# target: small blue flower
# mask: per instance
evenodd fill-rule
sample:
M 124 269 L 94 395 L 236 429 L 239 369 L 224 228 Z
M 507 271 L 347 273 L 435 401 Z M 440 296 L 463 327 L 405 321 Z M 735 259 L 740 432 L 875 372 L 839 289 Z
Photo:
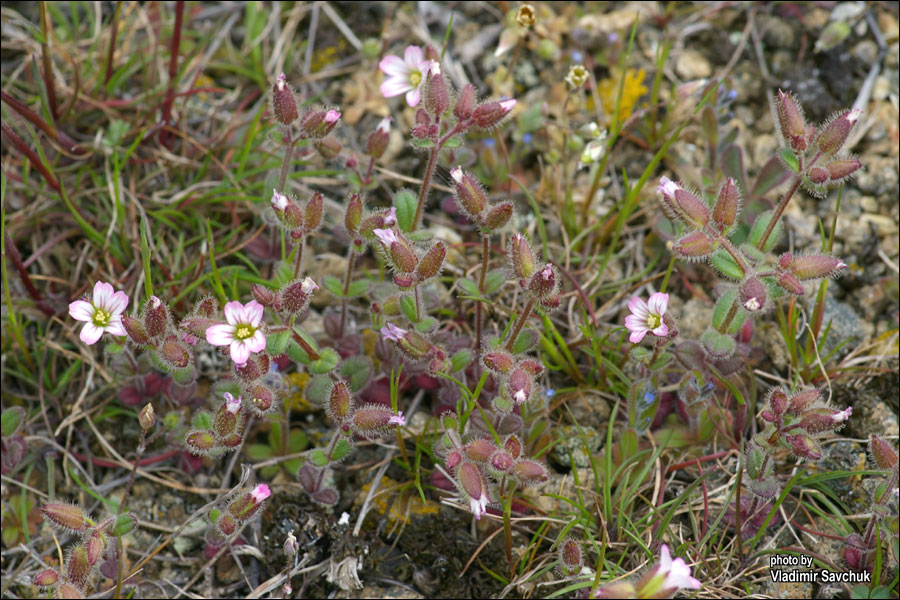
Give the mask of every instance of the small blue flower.
M 580 51 L 576 50 L 574 50 L 571 54 L 571 58 L 573 62 L 577 63 L 581 63 L 583 60 L 583 55 Z
M 550 398 L 554 397 L 556 393 L 557 392 L 553 389 L 548 388 L 544 390 L 544 393 L 545 397 Z
M 496 140 L 493 138 L 486 138 L 482 140 L 482 144 L 486 147 L 489 148 L 493 148 L 496 144 Z
M 533 137 L 534 136 L 530 133 L 525 133 L 522 137 L 522 139 L 523 143 L 527 144 L 531 144 Z

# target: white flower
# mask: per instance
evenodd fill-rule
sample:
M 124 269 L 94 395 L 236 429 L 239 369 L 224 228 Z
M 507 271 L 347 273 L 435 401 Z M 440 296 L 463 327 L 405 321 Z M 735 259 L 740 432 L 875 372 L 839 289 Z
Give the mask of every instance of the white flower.
M 278 192 L 277 190 L 273 189 L 273 194 L 271 199 L 271 203 L 274 209 L 279 211 L 283 211 L 287 208 L 289 200 L 287 196 Z
M 246 363 L 251 353 L 258 353 L 264 350 L 266 346 L 266 340 L 260 326 L 264 312 L 264 307 L 254 300 L 249 302 L 246 306 L 237 301 L 228 302 L 225 306 L 224 311 L 227 323 L 210 326 L 206 331 L 206 338 L 209 343 L 216 346 L 230 346 L 230 355 L 235 364 L 240 367 Z
M 852 413 L 852 407 L 848 407 L 844 410 L 836 413 L 832 415 L 832 418 L 835 423 L 841 423 L 849 419 Z
M 482 515 L 486 514 L 486 511 L 488 500 L 487 496 L 483 492 L 479 498 L 470 497 L 470 510 L 476 519 L 479 521 Z
M 122 291 L 115 291 L 111 284 L 99 281 L 94 284 L 92 301 L 77 300 L 69 304 L 69 315 L 76 320 L 86 322 L 80 334 L 80 338 L 84 343 L 91 345 L 97 342 L 104 332 L 119 336 L 125 336 L 127 333 L 122 322 L 122 315 L 129 304 L 129 297 Z
M 387 214 L 383 218 L 383 225 L 387 227 L 391 227 L 397 223 L 396 211 L 396 207 L 391 207 Z
M 301 289 L 303 293 L 307 295 L 316 290 L 320 288 L 314 281 L 311 277 L 306 277 L 301 284 Z
M 384 97 L 389 98 L 406 93 L 406 101 L 409 106 L 414 107 L 418 105 L 421 99 L 421 91 L 429 71 L 433 69 L 436 63 L 424 58 L 421 47 L 411 45 L 407 47 L 402 58 L 392 55 L 385 56 L 379 63 L 379 68 L 388 76 L 381 85 L 380 89 Z
M 389 248 L 393 243 L 399 241 L 395 233 L 392 229 L 374 229 L 373 233 L 381 242 L 385 247 Z
M 680 589 L 684 588 L 695 589 L 700 589 L 701 585 L 700 581 L 692 577 L 690 568 L 682 558 L 676 558 L 673 562 L 667 545 L 663 544 L 661 548 L 658 576 L 662 574 L 665 578 L 661 586 L 663 590 L 674 588 Z
M 242 397 L 235 398 L 231 393 L 225 392 L 224 397 L 226 401 L 226 406 L 225 404 L 226 411 L 232 414 L 236 414 L 240 410 L 241 406 Z
M 397 415 L 391 416 L 388 421 L 388 425 L 394 424 L 392 425 L 402 426 L 406 425 L 406 420 L 403 415 L 402 411 L 398 411 Z
M 388 322 L 381 330 L 381 333 L 384 339 L 399 342 L 406 338 L 407 331 Z

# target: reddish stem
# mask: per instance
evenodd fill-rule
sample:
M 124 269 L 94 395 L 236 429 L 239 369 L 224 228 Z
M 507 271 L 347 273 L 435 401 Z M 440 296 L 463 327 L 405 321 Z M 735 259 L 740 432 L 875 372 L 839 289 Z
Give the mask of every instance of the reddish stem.
M 45 86 L 51 117 L 55 120 L 59 117 L 59 113 L 55 89 L 55 85 L 53 79 L 52 64 L 49 51 L 48 39 L 50 34 L 46 3 L 43 0 L 40 4 L 41 27 L 43 39 L 41 43 L 43 68 L 42 76 Z
M 160 131 L 159 140 L 162 145 L 166 145 L 168 134 L 167 128 L 171 117 L 171 110 L 175 95 L 174 90 L 175 79 L 177 75 L 177 64 L 183 21 L 184 6 L 185 2 L 180 0 L 176 2 L 175 21 L 171 46 L 169 69 L 169 76 L 168 87 L 165 100 L 162 109 L 162 121 L 163 127 Z
M 40 116 L 13 97 L 4 91 L 0 91 L 0 99 L 24 118 L 47 135 L 47 136 L 61 145 L 64 150 L 71 153 L 80 154 L 85 153 L 72 138 L 54 126 L 47 123 Z
M 35 302 L 37 307 L 48 317 L 51 317 L 57 313 L 48 305 L 34 285 L 27 271 L 22 262 L 21 257 L 8 231 L 4 231 L 5 252 L 16 269 L 29 295 Z

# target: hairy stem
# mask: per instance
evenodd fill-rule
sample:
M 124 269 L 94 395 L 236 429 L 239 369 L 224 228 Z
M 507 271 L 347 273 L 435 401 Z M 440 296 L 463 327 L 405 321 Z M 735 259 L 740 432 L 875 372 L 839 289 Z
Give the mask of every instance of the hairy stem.
M 440 149 L 440 145 L 436 144 L 432 149 L 430 154 L 419 195 L 418 202 L 414 218 L 410 230 L 415 231 L 422 216 L 424 205 L 431 182 L 431 180 L 436 164 L 437 159 Z
M 286 147 L 279 178 L 278 192 L 286 195 L 285 187 L 290 167 L 293 149 L 295 140 L 293 138 L 289 128 L 283 137 Z
M 301 268 L 304 248 L 305 241 L 305 237 L 302 237 L 297 241 L 298 245 L 298 249 L 293 276 L 295 278 L 297 278 Z
M 515 341 L 521 331 L 531 312 L 535 302 L 535 298 L 530 298 L 520 316 L 511 335 L 510 336 L 505 347 L 507 352 L 511 352 Z
M 799 187 L 801 180 L 801 176 L 796 176 L 790 188 L 777 206 L 774 213 L 767 226 L 760 240 L 756 245 L 759 250 L 763 249 L 768 239 L 776 224 L 780 219 L 788 203 Z
M 479 279 L 478 290 L 482 296 L 484 292 L 485 275 L 488 267 L 489 249 L 489 236 L 482 236 L 482 265 Z M 476 355 L 480 357 L 482 350 L 482 303 L 479 299 L 476 303 Z
M 339 337 L 343 337 L 345 331 L 345 327 L 348 308 L 348 301 L 347 297 L 349 290 L 356 255 L 352 248 L 348 250 L 347 266 L 343 290 L 342 307 L 339 331 Z

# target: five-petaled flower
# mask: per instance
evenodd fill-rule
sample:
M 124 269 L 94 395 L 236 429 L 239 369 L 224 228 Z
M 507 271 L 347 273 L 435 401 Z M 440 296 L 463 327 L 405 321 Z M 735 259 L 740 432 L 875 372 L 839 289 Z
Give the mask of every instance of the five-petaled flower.
M 80 334 L 80 338 L 84 343 L 91 345 L 97 342 L 105 331 L 118 337 L 128 335 L 122 323 L 122 315 L 129 304 L 129 297 L 122 291 L 115 291 L 111 284 L 99 281 L 95 283 L 91 301 L 77 300 L 69 304 L 69 315 L 74 319 L 86 322 Z
M 641 298 L 634 296 L 628 304 L 631 314 L 626 317 L 625 324 L 627 329 L 632 332 L 629 338 L 630 343 L 639 343 L 647 333 L 662 337 L 668 335 L 668 328 L 664 321 L 663 317 L 666 311 L 669 298 L 668 294 L 660 293 L 654 293 L 649 297 L 649 302 L 645 303 Z
M 399 342 L 403 340 L 407 335 L 407 331 L 391 323 L 387 323 L 380 331 L 384 339 Z
M 385 56 L 379 63 L 379 68 L 389 77 L 381 84 L 380 89 L 384 97 L 389 98 L 406 93 L 406 103 L 413 108 L 419 104 L 421 97 L 421 91 L 428 74 L 436 63 L 424 57 L 421 47 L 411 45 L 407 47 L 402 58 L 392 55 Z
M 681 557 L 673 560 L 666 544 L 662 544 L 660 550 L 661 550 L 659 568 L 656 575 L 665 577 L 659 589 L 666 590 L 687 588 L 690 589 L 700 589 L 701 585 L 700 581 L 691 576 L 690 568 Z
M 406 420 L 403 415 L 402 411 L 398 411 L 397 415 L 394 415 L 389 418 L 388 423 L 389 425 L 393 425 L 402 426 L 406 425 Z
M 227 323 L 210 326 L 206 331 L 206 338 L 209 343 L 216 346 L 230 346 L 230 354 L 232 359 L 237 366 L 242 366 L 247 363 L 251 353 L 258 353 L 264 350 L 266 346 L 266 339 L 260 327 L 264 311 L 263 306 L 254 300 L 245 305 L 237 301 L 228 302 L 225 306 L 224 311 Z

